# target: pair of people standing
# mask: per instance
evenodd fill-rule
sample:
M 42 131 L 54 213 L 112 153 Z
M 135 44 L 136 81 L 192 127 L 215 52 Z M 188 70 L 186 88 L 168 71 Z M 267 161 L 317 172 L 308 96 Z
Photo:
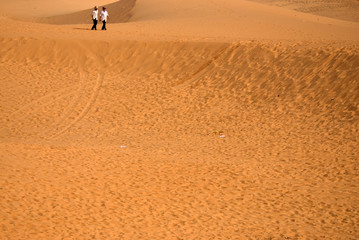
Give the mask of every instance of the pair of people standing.
M 102 29 L 103 30 L 107 30 L 106 27 L 107 17 L 108 19 L 109 15 L 105 7 L 103 7 L 103 9 L 100 14 L 100 18 L 103 24 Z M 97 30 L 98 14 L 98 9 L 95 5 L 93 12 L 92 10 L 92 15 L 93 25 L 91 30 Z

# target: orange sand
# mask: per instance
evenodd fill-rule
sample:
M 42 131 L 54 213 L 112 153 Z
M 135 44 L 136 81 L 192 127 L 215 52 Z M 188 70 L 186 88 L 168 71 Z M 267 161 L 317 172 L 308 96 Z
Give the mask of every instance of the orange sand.
M 307 13 L 296 11 L 290 0 L 270 1 L 276 6 L 241 0 L 124 0 L 113 3 L 109 1 L 62 1 L 28 0 L 1 2 L 0 61 L 0 79 L 2 88 L 0 94 L 0 239 L 359 239 L 359 178 L 358 167 L 359 145 L 359 25 L 354 14 L 345 16 L 322 1 L 304 4 Z M 91 31 L 91 10 L 95 4 L 107 6 L 110 16 L 108 31 Z M 358 6 L 359 2 L 343 0 L 341 6 Z

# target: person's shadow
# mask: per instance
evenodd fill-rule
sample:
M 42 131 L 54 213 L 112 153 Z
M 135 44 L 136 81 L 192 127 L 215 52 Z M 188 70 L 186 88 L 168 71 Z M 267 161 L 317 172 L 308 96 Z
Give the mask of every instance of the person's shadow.
M 72 29 L 79 30 L 90 30 L 91 32 L 91 29 L 89 28 L 84 28 L 76 27 L 78 28 L 74 28 Z

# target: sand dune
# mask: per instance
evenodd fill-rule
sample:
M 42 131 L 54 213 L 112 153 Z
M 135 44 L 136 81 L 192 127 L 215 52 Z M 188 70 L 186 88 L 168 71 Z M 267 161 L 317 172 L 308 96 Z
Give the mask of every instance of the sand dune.
M 327 46 L 290 45 L 286 46 L 249 42 L 241 42 L 232 44 L 119 42 L 113 43 L 80 42 L 71 48 L 72 42 L 17 39 L 21 46 L 13 47 L 14 41 L 1 41 L 7 50 L 1 54 L 3 86 L 1 106 L 3 119 L 1 125 L 4 176 L 3 180 L 2 217 L 7 230 L 2 232 L 2 238 L 29 236 L 36 238 L 51 238 L 59 235 L 79 238 L 93 235 L 97 238 L 132 237 L 145 239 L 156 238 L 230 238 L 236 236 L 257 238 L 268 237 L 315 238 L 321 236 L 350 239 L 358 236 L 356 225 L 358 221 L 356 209 L 357 195 L 355 168 L 358 151 L 357 145 L 358 101 L 358 50 L 356 46 L 345 49 Z M 223 130 L 223 139 L 213 132 Z
M 36 18 L 32 20 L 43 23 L 54 24 L 91 24 L 91 13 L 92 9 L 85 10 L 73 13 L 43 18 Z M 122 1 L 115 2 L 111 4 L 107 4 L 106 7 L 111 13 L 110 18 L 112 23 L 120 23 L 127 22 L 132 16 L 132 10 L 135 5 L 136 0 L 120 0 Z M 101 11 L 102 6 L 98 6 Z
M 24 18 L 43 17 L 47 17 L 66 14 L 72 13 L 86 9 L 98 5 L 104 5 L 109 4 L 114 2 L 114 0 L 78 0 L 74 1 L 58 0 L 53 1 L 35 0 L 14 0 L 10 1 L 0 0 L 0 4 L 1 6 L 0 11 L 0 15 L 11 17 Z
M 232 0 L 217 1 L 201 0 L 195 2 L 187 0 L 181 2 L 162 0 L 141 1 L 123 0 L 107 5 L 110 14 L 109 25 L 112 31 L 110 36 L 105 36 L 109 40 L 113 39 L 130 40 L 152 40 L 160 41 L 169 40 L 227 42 L 234 42 L 241 39 L 264 40 L 270 39 L 303 41 L 342 40 L 357 41 L 359 37 L 359 23 L 323 17 L 282 8 L 274 6 L 270 6 L 243 0 L 236 1 Z M 103 38 L 90 32 L 78 31 L 91 28 L 91 20 L 89 16 L 91 9 L 87 10 L 58 16 L 43 18 L 35 18 L 37 22 L 57 24 L 57 28 L 46 24 L 24 24 L 24 22 L 15 22 L 7 18 L 3 19 L 5 29 L 4 33 L 6 38 L 9 34 L 21 37 L 34 36 L 32 37 L 86 39 L 99 39 Z M 126 22 L 126 24 L 112 24 L 117 22 Z M 72 24 L 71 28 L 65 25 Z
M 122 1 L 107 5 L 112 17 L 108 31 L 88 31 L 88 10 L 47 18 L 46 23 L 24 22 L 1 16 L 4 26 L 0 34 L 0 173 L 0 239 L 355 239 L 359 237 L 358 179 L 359 65 L 358 24 L 246 1 L 216 1 L 206 0 L 177 2 L 160 0 Z
M 298 11 L 334 18 L 340 19 L 348 21 L 352 21 L 359 22 L 359 1 L 355 0 L 313 0 L 309 1 L 301 0 L 251 0 L 258 2 L 292 9 Z

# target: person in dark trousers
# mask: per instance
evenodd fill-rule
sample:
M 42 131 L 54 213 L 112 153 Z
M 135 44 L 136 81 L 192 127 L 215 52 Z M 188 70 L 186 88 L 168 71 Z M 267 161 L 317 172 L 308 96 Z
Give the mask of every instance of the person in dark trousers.
M 93 12 L 92 10 L 92 15 L 93 25 L 91 29 L 92 30 L 97 30 L 98 14 L 98 9 L 95 5 Z
M 107 30 L 106 27 L 107 17 L 108 19 L 109 15 L 105 7 L 103 7 L 103 9 L 100 14 L 101 20 L 103 23 L 102 30 Z

